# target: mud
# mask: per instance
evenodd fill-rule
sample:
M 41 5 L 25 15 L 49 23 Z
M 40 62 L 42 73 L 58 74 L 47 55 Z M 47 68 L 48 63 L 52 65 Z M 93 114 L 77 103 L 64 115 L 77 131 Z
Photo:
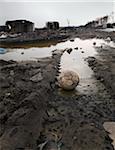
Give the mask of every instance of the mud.
M 89 65 L 95 73 L 96 81 L 97 81 L 95 85 L 97 90 L 96 92 L 90 91 L 89 93 L 90 83 L 87 87 L 83 92 L 80 93 L 75 91 L 67 93 L 60 91 L 56 83 L 60 68 L 60 60 L 64 50 L 60 51 L 54 51 L 51 57 L 43 58 L 35 62 L 34 61 L 22 62 L 8 61 L 0 60 L 0 126 L 0 149 L 3 150 L 77 150 L 113 150 L 112 140 L 109 137 L 108 132 L 106 132 L 103 126 L 104 122 L 111 121 L 115 121 L 114 92 L 114 50 L 110 46 L 107 50 L 97 48 L 98 56 L 96 57 L 91 57 L 87 59 Z M 87 32 L 82 32 L 79 36 L 79 38 L 82 34 L 82 38 L 92 38 Z M 100 38 L 104 36 L 101 31 Z M 92 33 L 94 37 L 96 36 Z M 75 36 L 73 34 L 72 38 Z M 85 91 L 87 89 L 88 92 Z
M 107 47 L 104 49 L 105 48 L 101 49 L 103 48 L 97 48 L 98 53 L 99 51 L 99 56 L 95 57 L 97 58 L 93 57 L 90 57 L 87 59 L 90 67 L 92 68 L 95 73 L 96 78 L 102 82 L 109 90 L 111 94 L 111 95 L 115 96 L 115 50 L 114 52 L 115 48 Z

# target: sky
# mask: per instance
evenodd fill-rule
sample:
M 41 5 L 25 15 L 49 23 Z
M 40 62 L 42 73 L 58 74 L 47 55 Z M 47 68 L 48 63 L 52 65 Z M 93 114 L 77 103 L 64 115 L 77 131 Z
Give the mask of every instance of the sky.
M 42 0 L 40 3 L 40 0 L 15 0 L 0 0 L 0 25 L 4 25 L 7 20 L 24 19 L 29 20 L 35 23 L 35 27 L 44 27 L 46 22 L 49 21 L 59 21 L 61 27 L 62 26 L 67 26 L 68 24 L 68 19 L 71 26 L 76 26 L 86 24 L 87 22 L 102 16 L 110 14 L 111 12 L 115 10 L 115 1 L 113 0 L 114 1 L 101 0 L 101 2 L 98 0 L 80 0 L 82 1 L 74 0 L 73 1 L 67 0 L 56 0 L 52 1 L 46 0 Z

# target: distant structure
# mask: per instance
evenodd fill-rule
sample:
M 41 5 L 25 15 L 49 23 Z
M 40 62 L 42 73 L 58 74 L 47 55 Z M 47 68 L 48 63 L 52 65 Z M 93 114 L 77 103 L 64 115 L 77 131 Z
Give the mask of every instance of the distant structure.
M 68 18 L 67 20 L 68 28 L 70 26 L 70 22 Z
M 34 31 L 34 23 L 31 22 L 26 20 L 11 20 L 13 21 L 8 21 L 7 20 L 6 25 L 9 29 L 11 33 L 17 33 L 30 32 Z
M 110 12 L 112 13 L 109 15 L 109 18 L 108 23 L 113 23 L 111 24 L 115 23 L 115 13 L 114 12 Z
M 114 17 L 113 16 L 113 12 L 112 14 L 102 17 L 96 19 L 96 20 L 89 22 L 85 25 L 85 27 L 90 28 L 101 28 L 99 27 L 104 28 L 114 28 L 115 26 Z
M 55 22 L 57 21 L 53 22 L 47 22 L 46 25 L 47 29 L 55 30 L 59 29 L 59 22 Z
M 106 28 L 108 20 L 109 17 L 107 16 L 103 16 L 105 17 L 97 18 L 96 20 L 89 22 L 85 25 L 85 27 L 98 28 L 99 27 Z
M 9 30 L 8 26 L 4 25 L 2 26 L 0 26 L 0 32 L 8 32 Z

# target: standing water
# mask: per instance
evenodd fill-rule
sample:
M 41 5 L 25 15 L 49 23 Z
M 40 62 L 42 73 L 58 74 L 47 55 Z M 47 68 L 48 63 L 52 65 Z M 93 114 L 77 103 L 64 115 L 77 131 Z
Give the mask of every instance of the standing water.
M 99 39 L 94 39 L 82 40 L 78 38 L 74 39 L 76 40 L 69 40 L 64 42 L 58 43 L 54 45 L 47 45 L 45 44 L 41 46 L 37 47 L 30 47 L 30 48 L 26 46 L 26 48 L 7 48 L 7 53 L 3 54 L 0 55 L 0 59 L 9 60 L 22 61 L 26 61 L 31 60 L 36 61 L 40 58 L 42 58 L 52 56 L 52 51 L 56 49 L 70 49 L 70 48 L 72 49 L 68 51 L 68 50 L 64 52 L 63 56 L 62 54 L 60 65 L 61 65 L 60 69 L 61 71 L 66 70 L 71 70 L 75 72 L 79 75 L 80 79 L 80 83 L 78 87 L 77 86 L 77 91 L 84 92 L 82 93 L 89 91 L 86 89 L 89 89 L 91 93 L 92 92 L 96 91 L 97 88 L 96 87 L 97 82 L 93 76 L 93 72 L 87 64 L 86 60 L 84 59 L 90 56 L 93 56 L 97 54 L 96 49 L 98 47 L 105 46 L 113 46 L 115 45 L 111 42 L 106 41 Z
M 94 77 L 93 71 L 91 69 L 88 65 L 85 59 L 90 56 L 95 56 L 97 54 L 96 49 L 96 48 L 100 48 L 101 46 L 105 47 L 110 46 L 114 46 L 113 42 L 108 42 L 103 40 L 97 39 L 83 40 L 79 39 L 75 39 L 75 41 L 74 42 L 68 41 L 66 43 L 69 48 L 73 48 L 69 50 L 71 51 L 65 51 L 61 59 L 60 65 L 61 65 L 60 71 L 66 70 L 70 70 L 75 72 L 79 75 L 80 79 L 80 83 L 77 88 L 77 91 L 80 95 L 81 91 L 83 93 L 89 94 L 88 93 L 98 92 L 98 89 L 100 89 L 95 86 L 99 85 L 102 87 Z
M 72 55 L 68 55 L 73 57 L 73 55 L 76 53 L 78 55 L 73 58 L 78 59 L 76 60 L 77 62 L 77 63 L 81 63 L 81 58 L 87 57 L 90 56 L 94 56 L 96 54 L 95 47 L 94 45 L 93 47 L 93 42 L 96 42 L 96 46 L 100 46 L 102 44 L 109 44 L 103 40 L 96 39 L 88 40 L 83 40 L 76 38 L 75 41 L 72 42 L 68 40 L 69 41 L 58 43 L 55 42 L 55 44 L 53 43 L 48 44 L 42 43 L 42 47 L 41 45 L 36 45 L 32 47 L 32 45 L 25 45 L 24 47 L 16 48 L 6 48 L 7 52 L 7 53 L 0 55 L 0 59 L 6 60 L 23 61 L 32 60 L 36 61 L 37 59 L 45 57 L 52 56 L 52 51 L 55 49 L 63 49 L 70 48 L 74 49 L 74 48 L 78 47 L 78 52 L 77 50 L 72 52 Z M 66 54 L 63 54 L 67 56 L 64 57 L 69 57 Z M 84 53 L 81 52 L 84 51 Z M 70 57 L 69 58 L 70 60 Z M 77 60 L 80 60 L 78 61 Z M 82 62 L 83 64 L 83 61 Z

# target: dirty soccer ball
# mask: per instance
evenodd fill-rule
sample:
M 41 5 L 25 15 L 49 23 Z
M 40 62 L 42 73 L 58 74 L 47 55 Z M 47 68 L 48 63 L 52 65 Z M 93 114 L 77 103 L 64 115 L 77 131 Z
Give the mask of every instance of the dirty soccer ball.
M 60 87 L 65 90 L 74 90 L 78 84 L 79 82 L 79 78 L 78 74 L 73 71 L 64 71 L 59 75 L 58 79 L 58 83 L 59 87 Z

